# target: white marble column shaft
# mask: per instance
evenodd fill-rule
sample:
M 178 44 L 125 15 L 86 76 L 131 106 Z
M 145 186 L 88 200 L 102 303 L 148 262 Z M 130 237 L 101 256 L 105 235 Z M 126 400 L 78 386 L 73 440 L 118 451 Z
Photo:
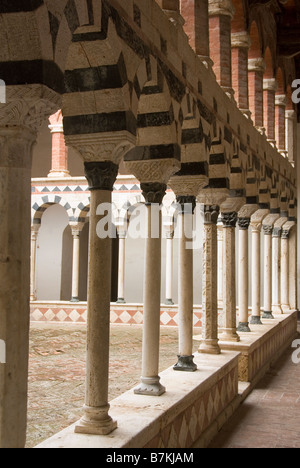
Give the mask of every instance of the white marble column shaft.
M 249 325 L 249 232 L 250 218 L 239 218 L 239 277 L 238 281 L 239 299 L 239 321 L 238 332 L 251 332 Z
M 41 225 L 39 224 L 33 224 L 31 228 L 31 257 L 30 264 L 31 262 L 30 284 L 30 299 L 31 301 L 35 301 L 37 300 L 36 293 L 36 263 L 37 247 L 37 243 L 38 233 Z

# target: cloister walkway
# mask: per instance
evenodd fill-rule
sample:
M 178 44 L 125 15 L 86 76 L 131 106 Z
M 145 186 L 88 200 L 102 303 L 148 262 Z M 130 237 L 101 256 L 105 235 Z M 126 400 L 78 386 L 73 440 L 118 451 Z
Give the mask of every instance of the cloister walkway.
M 241 406 L 223 428 L 219 434 L 211 444 L 209 448 L 300 448 L 300 364 L 293 363 L 292 358 L 295 349 L 289 348 L 271 370 L 265 376 Z M 300 324 L 298 320 L 298 331 L 300 334 Z

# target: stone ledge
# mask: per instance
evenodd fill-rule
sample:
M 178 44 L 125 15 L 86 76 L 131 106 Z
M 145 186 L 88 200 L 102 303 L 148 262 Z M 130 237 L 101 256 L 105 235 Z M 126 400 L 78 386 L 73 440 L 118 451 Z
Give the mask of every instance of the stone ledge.
M 238 364 L 239 352 L 225 351 L 219 356 L 206 356 L 198 354 L 194 358 L 198 366 L 198 371 L 194 373 L 175 373 L 172 367 L 161 373 L 161 382 L 167 389 L 167 393 L 159 397 L 135 396 L 132 390 L 112 401 L 110 413 L 112 417 L 118 421 L 118 429 L 108 436 L 92 436 L 75 434 L 73 425 L 39 445 L 38 448 L 188 448 L 201 439 L 202 434 L 210 434 L 210 428 L 220 428 L 232 414 L 234 408 L 241 400 L 238 393 Z
M 221 342 L 219 343 L 222 350 L 233 350 L 240 353 L 239 362 L 239 380 L 243 382 L 249 382 L 253 383 L 258 381 L 268 369 L 274 361 L 276 361 L 284 351 L 290 344 L 297 334 L 297 312 L 292 312 L 281 315 L 274 315 L 274 320 L 266 320 L 262 319 L 263 325 L 250 325 L 252 333 L 239 333 L 242 341 L 238 343 Z

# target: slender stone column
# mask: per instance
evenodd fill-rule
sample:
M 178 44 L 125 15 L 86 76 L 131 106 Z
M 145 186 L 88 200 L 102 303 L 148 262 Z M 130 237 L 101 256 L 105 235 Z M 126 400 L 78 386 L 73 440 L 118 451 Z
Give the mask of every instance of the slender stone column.
M 238 332 L 251 332 L 251 329 L 249 327 L 249 234 L 250 218 L 239 218 L 238 222 L 239 226 L 239 281 L 238 285 L 239 289 L 239 315 L 240 319 L 238 328 Z
M 281 305 L 281 240 L 282 228 L 284 224 L 288 221 L 288 217 L 281 217 L 275 222 L 272 235 L 272 276 L 273 280 L 272 283 L 272 309 L 273 313 L 278 314 L 282 314 L 283 312 Z
M 289 237 L 290 231 L 283 226 L 281 237 L 281 306 L 284 313 L 290 309 L 289 300 Z
M 41 224 L 33 224 L 31 227 L 31 263 L 30 284 L 30 301 L 35 301 L 37 300 L 36 293 L 36 254 L 37 242 L 38 234 Z
M 125 226 L 119 226 L 118 228 L 119 244 L 119 251 L 118 274 L 118 296 L 117 303 L 120 304 L 124 304 L 126 303 L 125 298 L 125 275 L 126 243 L 127 232 L 126 228 L 123 227 Z
M 142 372 L 141 383 L 134 391 L 135 394 L 142 395 L 161 396 L 166 391 L 165 387 L 161 385 L 159 374 L 159 356 L 160 322 L 161 278 L 161 213 L 160 208 L 167 189 L 166 184 L 160 183 L 142 183 L 141 186 L 146 203 L 147 217 L 147 235 L 145 249 L 144 299 L 143 324 L 143 342 L 142 365 Z M 153 236 L 153 228 L 155 228 L 157 236 Z
M 264 236 L 264 312 L 262 318 L 267 319 L 274 319 L 272 312 L 272 233 L 273 229 L 272 226 L 265 225 L 263 226 Z
M 270 214 L 265 218 L 263 222 L 264 242 L 264 310 L 263 319 L 273 319 L 272 310 L 272 290 L 273 282 L 272 284 L 273 267 L 272 263 L 273 259 L 272 251 L 273 243 L 272 241 L 273 229 L 274 224 L 279 217 L 279 214 Z
M 203 312 L 202 319 L 202 342 L 199 349 L 199 353 L 214 354 L 220 354 L 221 351 L 218 342 L 218 298 L 216 292 L 216 286 L 218 283 L 218 262 L 217 249 L 218 245 L 217 234 L 217 223 L 220 210 L 219 206 L 214 206 L 204 205 L 204 228 L 203 251 L 203 291 L 202 308 Z
M 175 227 L 171 228 L 168 226 L 166 233 L 166 305 L 174 305 L 173 298 L 173 252 L 174 232 L 174 228 Z
M 85 163 L 85 171 L 91 193 L 90 218 L 89 263 L 88 294 L 87 348 L 86 375 L 86 388 L 84 412 L 84 416 L 76 426 L 75 432 L 79 433 L 105 435 L 110 433 L 117 427 L 117 423 L 109 416 L 108 391 L 109 359 L 110 304 L 111 294 L 111 268 L 112 242 L 110 237 L 100 238 L 97 232 L 97 225 L 101 220 L 98 209 L 103 203 L 111 205 L 111 195 L 118 171 L 118 166 L 111 162 L 97 162 Z
M 223 307 L 223 226 L 221 221 L 217 225 L 217 237 L 218 245 L 217 249 L 218 253 L 218 264 L 217 268 L 218 274 L 218 285 L 217 290 L 218 304 L 222 309 Z
M 235 231 L 237 220 L 237 212 L 231 212 L 229 213 L 222 213 L 223 231 L 224 238 L 223 241 L 223 257 L 224 291 L 223 289 L 224 299 L 225 327 L 224 332 L 222 335 L 222 341 L 228 341 L 239 342 L 240 338 L 237 332 L 236 297 L 236 276 L 235 253 Z
M 178 362 L 173 369 L 191 372 L 195 371 L 197 368 L 193 361 L 193 292 L 193 251 L 188 244 L 193 238 L 193 215 L 196 204 L 196 197 L 204 186 L 208 183 L 208 179 L 206 175 L 201 174 L 201 167 L 196 169 L 197 162 L 192 166 L 183 163 L 181 167 L 181 171 L 170 179 L 169 185 L 173 190 L 177 197 L 177 202 L 179 206 L 178 222 L 180 227 L 179 250 L 179 266 L 178 281 L 179 303 L 179 351 Z
M 72 230 L 73 242 L 73 251 L 72 274 L 72 297 L 71 302 L 79 302 L 79 285 L 80 263 L 80 239 L 81 229 L 77 226 L 71 226 Z
M 269 214 L 269 210 L 259 210 L 251 217 L 252 239 L 252 311 L 251 324 L 257 324 L 262 325 L 261 318 L 261 236 L 262 222 L 264 218 Z
M 290 229 L 289 242 L 289 304 L 292 311 L 297 310 L 297 232 L 296 223 L 290 221 L 289 224 L 292 225 Z
M 262 324 L 261 319 L 261 225 L 255 225 L 251 224 L 252 230 L 252 311 L 251 324 Z
M 47 177 L 55 178 L 66 177 L 70 177 L 70 174 L 68 170 L 68 149 L 65 143 L 62 112 L 60 109 L 56 114 L 52 115 L 49 119 L 50 123 L 49 128 L 51 130 L 52 138 L 52 149 L 51 166 L 51 170 Z
M 173 370 L 192 372 L 197 370 L 197 366 L 193 361 L 193 275 L 193 250 L 187 247 L 187 243 L 191 241 L 192 236 L 193 216 L 194 210 L 196 206 L 196 198 L 192 196 L 179 196 L 177 200 L 179 207 L 178 222 L 180 231 L 179 246 L 178 288 L 179 300 L 178 310 L 179 312 L 179 350 L 178 361 Z

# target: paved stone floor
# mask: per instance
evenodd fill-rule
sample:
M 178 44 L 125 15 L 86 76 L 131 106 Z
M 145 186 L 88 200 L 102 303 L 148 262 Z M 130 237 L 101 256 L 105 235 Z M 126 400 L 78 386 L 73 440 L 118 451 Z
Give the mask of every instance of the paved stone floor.
M 251 394 L 224 427 L 209 448 L 300 448 L 300 364 L 293 363 L 292 354 L 297 350 L 289 348 L 273 368 L 266 375 Z M 300 333 L 300 321 L 297 329 Z M 298 351 L 298 356 L 299 361 L 300 355 Z
M 84 399 L 85 341 L 86 336 L 85 325 L 34 323 L 31 327 L 30 350 L 28 429 L 27 448 L 34 446 L 68 426 L 80 418 Z M 300 365 L 293 364 L 291 357 L 295 350 L 289 349 L 275 366 L 265 377 L 223 429 L 209 448 L 260 448 L 291 447 L 300 448 Z M 109 399 L 111 400 L 138 384 L 141 371 L 142 328 L 138 326 L 112 325 L 111 330 L 110 383 Z M 175 363 L 177 350 L 177 328 L 161 328 L 161 356 L 160 367 L 162 371 Z M 199 345 L 195 344 L 195 351 Z
M 84 402 L 85 354 L 86 325 L 34 323 L 31 325 L 30 346 L 29 377 L 29 397 L 28 416 L 27 447 L 31 448 L 78 420 L 82 414 L 82 406 Z M 111 325 L 110 380 L 109 399 L 111 400 L 134 387 L 139 381 L 141 372 L 142 336 L 142 326 Z M 178 342 L 178 333 L 176 328 L 161 327 L 161 348 L 160 371 L 165 369 L 176 363 Z

